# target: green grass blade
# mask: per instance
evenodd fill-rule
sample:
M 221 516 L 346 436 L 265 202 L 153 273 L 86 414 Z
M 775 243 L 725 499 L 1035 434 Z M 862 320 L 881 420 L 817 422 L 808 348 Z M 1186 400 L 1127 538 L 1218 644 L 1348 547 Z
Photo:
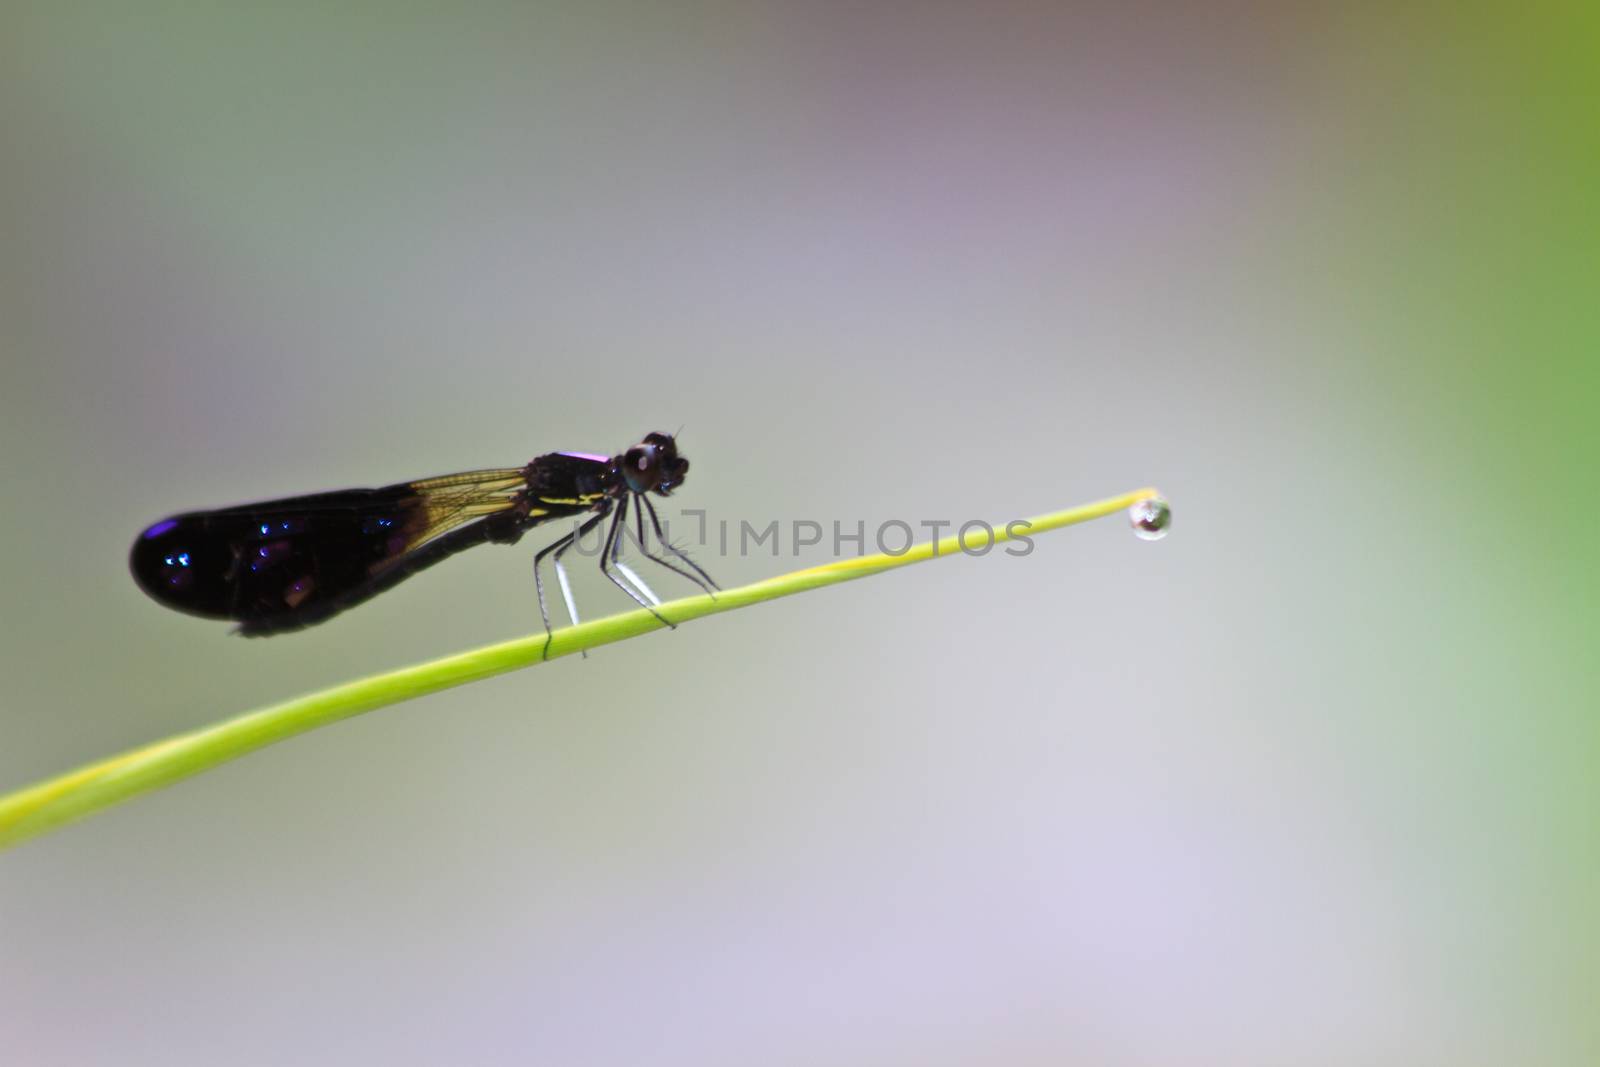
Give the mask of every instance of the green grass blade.
M 283 739 L 381 707 L 543 662 L 546 636 L 540 633 L 364 678 L 253 711 L 118 755 L 0 797 L 0 849 L 5 849 L 137 796 L 199 773 Z M 842 560 L 719 592 L 715 598 L 699 595 L 665 603 L 658 610 L 676 624 L 961 552 L 956 535 L 915 545 L 899 556 L 875 555 Z M 548 658 L 553 659 L 637 636 L 663 626 L 650 612 L 641 609 L 557 630 L 550 640 Z M 1140 500 L 1159 495 L 1152 489 L 1146 489 L 1030 519 L 1022 532 L 1029 536 L 1120 512 Z M 995 530 L 996 542 L 1011 540 L 1005 530 Z

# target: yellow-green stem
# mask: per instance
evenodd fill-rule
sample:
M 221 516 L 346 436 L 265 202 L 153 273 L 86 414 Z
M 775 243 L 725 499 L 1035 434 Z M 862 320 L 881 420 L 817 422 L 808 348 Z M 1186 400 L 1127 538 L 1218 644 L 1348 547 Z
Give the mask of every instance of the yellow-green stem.
M 640 609 L 555 631 L 545 657 L 546 635 L 542 633 L 475 649 L 353 681 L 233 717 L 222 722 L 135 749 L 0 797 L 0 849 L 7 848 L 138 795 L 201 772 L 275 742 L 380 707 L 643 634 L 663 626 L 649 611 Z M 842 560 L 719 592 L 715 598 L 703 595 L 667 602 L 658 609 L 675 624 L 874 574 L 940 556 L 960 554 L 962 546 L 955 535 L 915 545 L 901 555 L 874 555 Z M 1032 518 L 1018 533 L 1032 535 L 1116 513 L 1158 493 L 1151 488 Z M 1014 539 L 1006 530 L 995 530 L 996 542 Z

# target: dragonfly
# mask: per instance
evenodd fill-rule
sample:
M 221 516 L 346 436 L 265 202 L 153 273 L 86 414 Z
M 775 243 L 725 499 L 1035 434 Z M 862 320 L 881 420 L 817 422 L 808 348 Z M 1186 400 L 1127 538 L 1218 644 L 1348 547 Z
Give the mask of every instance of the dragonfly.
M 683 483 L 689 466 L 673 435 L 655 432 L 615 456 L 563 451 L 539 455 L 524 466 L 470 471 L 380 487 L 339 490 L 174 515 L 148 526 L 137 536 L 130 553 L 130 570 L 139 587 L 162 605 L 199 617 L 236 621 L 238 634 L 262 637 L 307 628 L 366 601 L 440 561 L 481 543 L 514 544 L 533 527 L 558 519 L 582 517 L 570 532 L 540 549 L 534 557 L 535 588 L 548 642 L 551 626 L 541 565 L 550 558 L 571 622 L 580 621 L 562 556 L 608 518 L 598 565 L 607 578 L 668 626 L 674 625 L 659 613 L 660 599 L 621 558 L 624 539 L 631 538 L 645 557 L 713 594 L 720 588 L 700 566 L 668 539 L 651 496 L 667 497 Z M 659 551 L 650 549 L 646 521 Z

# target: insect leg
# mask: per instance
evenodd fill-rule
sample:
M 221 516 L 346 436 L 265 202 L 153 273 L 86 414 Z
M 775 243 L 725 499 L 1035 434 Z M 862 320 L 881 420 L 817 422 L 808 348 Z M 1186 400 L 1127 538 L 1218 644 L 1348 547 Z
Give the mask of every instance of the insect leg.
M 708 574 L 685 553 L 671 544 L 665 536 L 659 519 L 652 502 L 646 497 L 641 497 L 641 501 L 648 512 L 657 541 L 669 552 L 693 570 L 693 575 L 686 575 L 714 598 L 715 593 L 720 587 Z M 670 567 L 664 560 L 657 559 L 656 561 Z M 673 566 L 681 575 L 685 572 Z
M 537 597 L 543 624 L 546 631 L 546 639 L 541 658 L 547 658 L 551 639 L 553 635 L 543 583 L 541 565 L 546 556 L 555 553 L 558 574 L 573 624 L 578 621 L 570 596 L 565 577 L 560 568 L 559 557 L 562 552 L 603 518 L 608 509 L 603 507 L 575 530 L 539 550 L 534 557 L 533 566 Z
M 698 577 L 671 562 L 652 553 L 647 544 L 643 522 L 645 509 L 641 497 L 641 506 L 634 509 L 634 525 L 626 531 L 625 536 L 632 538 L 646 558 L 671 571 L 699 585 L 709 593 L 710 591 Z M 642 586 L 642 580 L 629 572 L 636 582 Z M 647 594 L 653 596 L 648 587 L 644 587 Z
M 616 558 L 620 550 L 620 535 L 624 529 L 628 505 L 628 496 L 623 496 L 619 501 L 607 534 L 607 538 L 601 556 L 600 567 L 603 574 L 666 626 L 675 629 L 675 624 L 661 615 L 647 598 L 628 585 L 612 568 L 625 566 L 618 563 Z
M 546 631 L 546 640 L 541 658 L 547 658 L 552 635 L 540 569 L 540 564 L 545 556 L 553 554 L 552 562 L 572 625 L 576 625 L 580 620 L 565 569 L 561 559 L 562 555 L 598 524 L 605 516 L 607 508 L 603 509 L 586 519 L 571 533 L 548 545 L 535 555 L 534 570 L 541 612 Z

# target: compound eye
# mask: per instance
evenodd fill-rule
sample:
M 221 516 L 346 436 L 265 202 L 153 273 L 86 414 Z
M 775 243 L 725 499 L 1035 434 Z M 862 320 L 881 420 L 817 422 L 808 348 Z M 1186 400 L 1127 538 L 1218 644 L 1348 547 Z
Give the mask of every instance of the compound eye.
M 625 455 L 625 466 L 629 474 L 635 475 L 648 473 L 656 466 L 658 458 L 658 449 L 653 445 L 641 445 L 630 449 Z
M 658 449 L 652 445 L 639 445 L 628 450 L 622 457 L 621 473 L 631 491 L 636 492 L 645 492 L 655 487 L 659 479 L 659 460 Z

